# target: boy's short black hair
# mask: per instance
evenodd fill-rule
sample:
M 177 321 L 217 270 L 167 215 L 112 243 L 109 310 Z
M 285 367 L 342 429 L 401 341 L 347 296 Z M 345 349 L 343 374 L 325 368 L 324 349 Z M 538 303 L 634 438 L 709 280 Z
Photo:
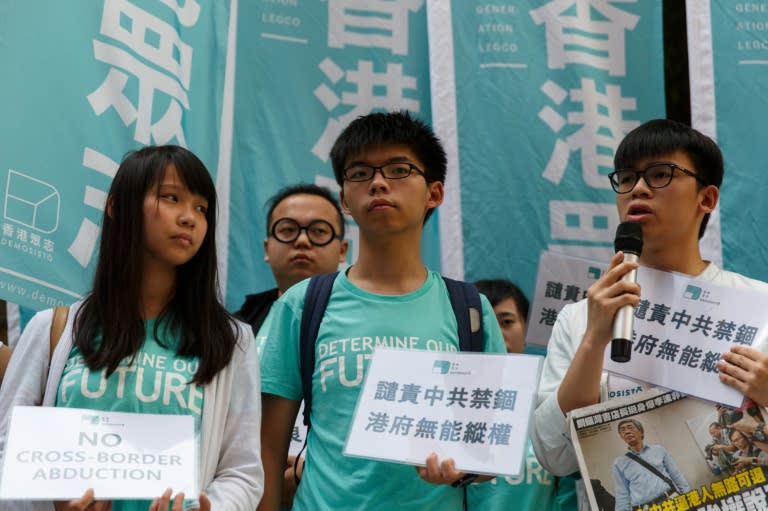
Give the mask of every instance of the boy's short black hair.
M 373 113 L 358 118 L 349 124 L 336 140 L 330 152 L 330 156 L 336 181 L 343 187 L 343 172 L 346 162 L 371 146 L 394 145 L 403 145 L 408 147 L 424 166 L 423 170 L 426 181 L 430 183 L 437 181 L 445 183 L 447 157 L 440 141 L 429 126 L 406 111 L 401 112 Z
M 309 183 L 298 183 L 300 184 L 290 185 L 282 188 L 271 197 L 268 200 L 264 206 L 268 208 L 266 216 L 266 222 L 267 238 L 271 233 L 271 225 L 273 212 L 280 203 L 291 196 L 298 195 L 313 195 L 318 196 L 328 201 L 336 210 L 339 227 L 337 234 L 341 240 L 345 235 L 345 224 L 343 214 L 339 204 L 337 200 L 328 188 Z
M 667 119 L 657 119 L 646 122 L 628 133 L 617 148 L 614 159 L 614 167 L 617 169 L 633 167 L 638 161 L 649 158 L 665 156 L 679 150 L 684 151 L 690 158 L 695 166 L 692 170 L 701 178 L 706 185 L 713 185 L 720 189 L 724 173 L 724 166 L 722 153 L 716 143 L 709 137 L 685 124 Z M 699 239 L 703 236 L 710 214 L 705 214 L 699 232 Z
M 515 303 L 523 321 L 527 323 L 527 319 L 529 310 L 529 301 L 525 295 L 519 287 L 508 280 L 504 279 L 483 279 L 475 282 L 475 285 L 479 291 L 487 297 L 492 307 L 494 307 L 503 300 L 511 298 Z

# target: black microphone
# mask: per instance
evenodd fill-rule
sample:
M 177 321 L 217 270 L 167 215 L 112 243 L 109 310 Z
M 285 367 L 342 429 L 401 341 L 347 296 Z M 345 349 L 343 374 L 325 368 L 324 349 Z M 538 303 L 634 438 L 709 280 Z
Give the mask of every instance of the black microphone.
M 614 319 L 613 328 L 613 337 L 611 345 L 611 359 L 616 362 L 624 363 L 629 361 L 631 357 L 634 309 L 631 305 L 625 305 L 618 310 Z M 642 251 L 643 242 L 641 224 L 634 222 L 624 222 L 619 224 L 616 233 L 614 245 L 616 252 L 620 251 L 624 252 L 624 260 L 637 262 Z M 638 272 L 634 269 L 622 277 L 623 280 L 635 283 Z

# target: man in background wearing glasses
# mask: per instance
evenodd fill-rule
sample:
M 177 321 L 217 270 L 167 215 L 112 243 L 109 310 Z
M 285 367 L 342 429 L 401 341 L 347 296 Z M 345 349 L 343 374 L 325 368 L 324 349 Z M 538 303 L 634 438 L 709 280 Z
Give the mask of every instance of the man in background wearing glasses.
M 296 283 L 311 276 L 336 271 L 345 260 L 349 243 L 344 239 L 345 231 L 344 218 L 339 204 L 328 189 L 312 184 L 298 184 L 282 188 L 267 201 L 268 212 L 266 217 L 267 235 L 264 241 L 265 262 L 270 265 L 277 287 L 257 294 L 248 295 L 236 316 L 252 326 L 260 354 L 269 328 L 272 306 L 279 296 Z
M 620 220 L 641 223 L 643 235 L 643 248 L 639 263 L 643 266 L 690 275 L 722 286 L 754 289 L 768 293 L 768 285 L 722 269 L 702 258 L 698 244 L 710 215 L 717 205 L 724 171 L 722 155 L 714 140 L 687 126 L 670 120 L 654 120 L 641 125 L 626 136 L 617 149 L 614 159 L 615 171 L 608 176 L 615 195 Z M 555 475 L 566 475 L 578 471 L 577 459 L 569 437 L 566 416 L 572 410 L 597 403 L 608 396 L 609 392 L 637 384 L 603 372 L 603 354 L 612 337 L 612 323 L 618 309 L 626 305 L 636 306 L 640 299 L 640 286 L 620 279 L 638 264 L 626 260 L 618 252 L 611 260 L 608 270 L 589 289 L 585 300 L 564 307 L 559 314 L 550 339 L 540 385 L 531 436 L 537 456 L 544 467 Z M 768 355 L 736 344 L 718 364 L 721 379 L 763 406 L 768 402 Z M 582 505 L 586 507 L 584 491 L 580 487 Z

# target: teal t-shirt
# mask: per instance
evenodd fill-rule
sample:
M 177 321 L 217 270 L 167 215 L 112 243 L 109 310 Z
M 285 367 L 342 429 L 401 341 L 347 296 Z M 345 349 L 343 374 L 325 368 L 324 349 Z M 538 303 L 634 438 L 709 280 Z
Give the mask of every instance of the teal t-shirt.
M 443 278 L 431 271 L 424 284 L 414 292 L 398 296 L 380 295 L 367 292 L 352 284 L 343 272 L 338 275 L 321 325 L 316 344 L 316 363 L 313 375 L 313 402 L 305 468 L 294 503 L 294 511 L 305 511 L 321 509 L 382 511 L 386 510 L 421 511 L 431 509 L 443 511 L 460 511 L 463 507 L 463 491 L 444 485 L 437 486 L 422 481 L 413 466 L 342 456 L 343 449 L 363 379 L 375 346 L 380 345 L 437 351 L 459 351 L 457 324 Z M 262 391 L 296 401 L 303 399 L 299 367 L 299 333 L 307 280 L 292 287 L 273 306 L 274 316 L 262 360 Z M 505 352 L 505 346 L 493 311 L 486 299 L 482 297 L 485 346 L 487 352 Z
M 258 331 L 255 337 L 256 352 L 260 358 L 263 353 L 265 343 L 266 343 L 274 315 L 275 307 L 270 307 L 270 309 Z
M 131 364 L 130 357 L 123 360 L 109 378 L 105 378 L 105 370 L 93 372 L 87 367 L 77 347 L 72 347 L 57 390 L 56 406 L 121 412 L 184 415 L 192 415 L 195 423 L 195 430 L 199 441 L 204 395 L 203 388 L 197 384 L 189 383 L 197 370 L 199 361 L 196 357 L 181 357 L 176 354 L 177 339 L 163 328 L 158 329 L 159 342 L 154 336 L 155 320 L 145 322 L 146 336 L 144 343 Z M 146 511 L 152 501 L 113 501 L 112 511 Z
M 522 471 L 517 477 L 507 477 L 501 476 L 487 482 L 472 485 L 468 487 L 468 510 L 473 511 L 508 511 L 512 509 L 519 511 L 576 511 L 577 507 L 576 495 L 572 480 L 560 478 L 556 482 L 556 478 L 539 464 L 529 439 L 527 446 Z

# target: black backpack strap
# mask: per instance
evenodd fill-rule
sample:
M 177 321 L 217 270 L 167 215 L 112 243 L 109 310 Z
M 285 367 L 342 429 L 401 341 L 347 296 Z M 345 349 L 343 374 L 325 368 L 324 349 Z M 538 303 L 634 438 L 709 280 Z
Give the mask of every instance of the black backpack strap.
M 461 351 L 484 352 L 484 345 L 482 319 L 482 307 L 479 292 L 473 284 L 448 278 L 443 276 L 457 322 Z
M 312 377 L 315 365 L 315 346 L 320 324 L 324 315 L 334 282 L 338 272 L 312 276 L 306 290 L 300 330 L 300 371 L 304 404 L 303 421 L 306 426 L 310 427 L 310 417 L 312 398 Z

